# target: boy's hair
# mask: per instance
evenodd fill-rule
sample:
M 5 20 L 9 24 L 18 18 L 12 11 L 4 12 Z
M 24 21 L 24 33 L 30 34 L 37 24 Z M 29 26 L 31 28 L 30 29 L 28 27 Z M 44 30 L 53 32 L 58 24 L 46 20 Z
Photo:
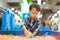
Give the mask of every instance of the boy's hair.
M 33 9 L 31 8 L 36 8 L 37 11 L 40 11 L 40 6 L 38 4 L 34 3 L 30 5 L 29 10 Z

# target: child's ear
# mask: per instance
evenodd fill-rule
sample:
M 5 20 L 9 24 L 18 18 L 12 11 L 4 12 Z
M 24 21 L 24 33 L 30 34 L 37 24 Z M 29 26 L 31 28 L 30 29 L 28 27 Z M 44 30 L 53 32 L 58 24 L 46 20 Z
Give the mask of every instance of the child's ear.
M 30 9 L 29 12 L 31 11 Z
M 30 10 L 29 11 L 30 13 Z

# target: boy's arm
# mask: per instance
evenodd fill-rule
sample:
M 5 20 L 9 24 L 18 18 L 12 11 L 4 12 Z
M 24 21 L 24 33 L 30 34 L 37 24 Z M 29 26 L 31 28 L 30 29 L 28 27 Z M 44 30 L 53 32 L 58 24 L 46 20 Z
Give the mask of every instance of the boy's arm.
M 26 33 L 31 32 L 27 30 L 25 25 L 23 25 L 24 34 L 26 35 Z M 37 31 L 33 31 L 35 32 L 31 33 L 31 36 L 35 36 L 37 33 Z
M 22 27 L 24 31 L 25 36 L 28 32 L 29 33 L 32 35 L 32 33 L 31 32 L 27 30 L 25 25 L 22 26 L 24 27 Z
M 24 32 L 28 30 L 26 28 L 27 24 L 27 19 L 25 19 L 22 26 Z
M 33 33 L 32 35 L 34 36 L 38 33 L 39 29 L 39 26 Z
M 27 30 L 25 25 L 22 26 L 22 27 L 25 32 Z
M 31 35 L 34 36 L 38 33 L 35 31 L 33 31 L 35 32 Z
M 25 34 L 30 33 L 33 34 L 31 32 L 26 29 L 27 24 L 28 20 L 29 19 L 25 19 L 25 20 L 22 26 L 24 33 Z
M 25 36 L 26 34 L 26 32 L 27 30 L 25 25 L 22 26 Z

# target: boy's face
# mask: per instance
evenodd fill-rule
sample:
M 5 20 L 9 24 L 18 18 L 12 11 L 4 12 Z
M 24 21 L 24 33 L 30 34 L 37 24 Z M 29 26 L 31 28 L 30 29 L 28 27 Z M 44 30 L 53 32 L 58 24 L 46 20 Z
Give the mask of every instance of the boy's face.
M 30 11 L 30 14 L 33 19 L 37 17 L 39 11 L 36 10 L 36 8 L 32 8 Z

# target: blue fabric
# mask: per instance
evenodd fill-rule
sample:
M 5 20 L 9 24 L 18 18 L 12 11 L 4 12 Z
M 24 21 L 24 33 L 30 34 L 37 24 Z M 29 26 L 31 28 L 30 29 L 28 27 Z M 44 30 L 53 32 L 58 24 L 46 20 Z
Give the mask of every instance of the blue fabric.
M 49 26 L 45 26 L 43 29 L 43 31 L 50 31 L 50 30 Z
M 11 34 L 15 36 L 17 35 L 20 36 L 25 36 L 23 31 L 0 31 L 0 34 Z M 39 31 L 37 35 L 35 36 L 41 36 L 46 32 L 48 32 L 50 36 L 51 35 L 55 35 L 55 32 L 49 31 Z M 59 34 L 60 34 L 60 33 L 59 32 Z
M 44 34 L 49 35 L 52 33 L 47 31 L 51 31 L 50 30 L 49 26 L 43 26 L 43 24 L 40 24 L 40 31 L 43 31 L 37 34 L 38 35 L 43 35 Z M 41 34 L 41 33 L 42 33 L 42 34 Z
M 41 27 L 40 25 L 41 31 L 50 31 L 50 30 L 49 26 L 45 26 L 41 25 Z

